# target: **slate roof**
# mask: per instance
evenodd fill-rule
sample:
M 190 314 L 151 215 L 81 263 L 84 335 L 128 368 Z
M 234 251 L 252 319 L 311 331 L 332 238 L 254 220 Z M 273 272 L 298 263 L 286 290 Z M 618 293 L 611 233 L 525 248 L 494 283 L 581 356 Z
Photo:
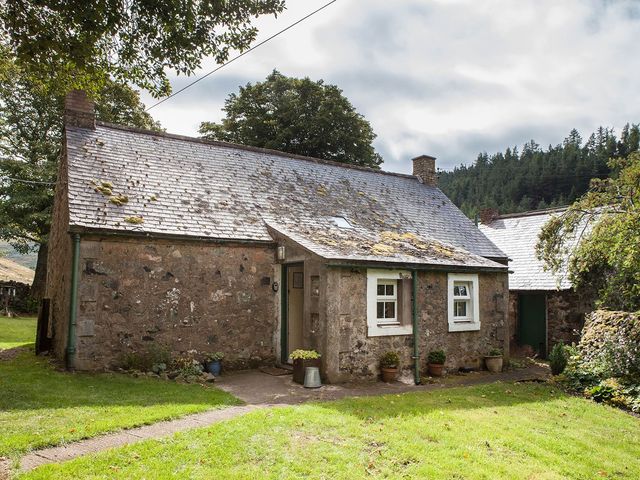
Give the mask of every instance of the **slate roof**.
M 414 176 L 384 172 L 266 150 L 98 123 L 95 130 L 72 127 L 66 128 L 70 221 L 71 228 L 202 237 L 225 240 L 273 241 L 267 224 L 325 258 L 443 264 L 497 268 L 505 267 L 482 257 L 505 258 L 504 254 L 483 235 L 450 201 L 438 188 L 421 184 Z M 355 229 L 338 229 L 331 217 L 344 216 Z M 350 237 L 355 244 L 330 245 L 342 236 Z M 404 239 L 392 240 L 392 234 L 405 235 Z M 382 244 L 393 242 L 393 251 Z
M 566 269 L 557 276 L 543 269 L 543 263 L 536 258 L 535 247 L 543 225 L 553 216 L 562 213 L 564 209 L 536 211 L 520 214 L 506 215 L 499 217 L 487 225 L 481 224 L 479 227 L 482 232 L 511 259 L 509 263 L 509 268 L 513 273 L 509 273 L 509 289 L 514 290 L 562 290 L 571 288 L 571 284 L 567 278 Z
M 0 257 L 0 282 L 15 282 L 30 285 L 33 283 L 35 273 L 33 270 L 19 264 L 9 259 Z

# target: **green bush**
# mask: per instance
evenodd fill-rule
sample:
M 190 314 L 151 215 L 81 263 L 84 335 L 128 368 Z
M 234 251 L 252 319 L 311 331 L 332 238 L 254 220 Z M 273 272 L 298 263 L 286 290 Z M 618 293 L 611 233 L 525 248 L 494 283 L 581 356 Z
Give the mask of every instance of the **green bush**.
M 435 351 L 430 351 L 428 354 L 428 363 L 435 364 L 443 365 L 444 364 L 446 359 L 446 355 L 444 351 L 442 350 L 437 350 Z
M 126 370 L 153 371 L 154 366 L 162 364 L 167 365 L 171 363 L 171 355 L 166 346 L 153 343 L 144 351 L 128 352 L 122 355 L 119 363 L 122 368 Z
M 298 349 L 291 352 L 290 357 L 292 360 L 301 359 L 316 359 L 320 358 L 320 354 L 314 350 L 306 350 Z
M 567 365 L 569 358 L 569 350 L 562 342 L 558 342 L 560 343 L 555 344 L 551 351 L 549 355 L 549 359 L 551 371 L 553 375 L 558 375 L 562 373 L 565 369 Z
M 568 354 L 567 366 L 561 377 L 562 381 L 569 389 L 585 395 L 593 400 L 640 412 L 640 313 L 598 311 L 592 313 L 585 324 L 580 342 L 576 348 L 564 347 Z
M 380 364 L 381 368 L 398 368 L 400 361 L 398 353 L 393 351 L 390 351 L 383 354 L 380 359 Z

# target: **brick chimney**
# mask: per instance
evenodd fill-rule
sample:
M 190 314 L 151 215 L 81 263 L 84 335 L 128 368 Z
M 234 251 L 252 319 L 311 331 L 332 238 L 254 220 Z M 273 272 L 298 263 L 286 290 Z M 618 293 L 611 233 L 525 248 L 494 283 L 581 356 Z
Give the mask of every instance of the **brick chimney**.
M 436 158 L 428 155 L 423 155 L 413 158 L 413 175 L 417 177 L 420 182 L 426 185 L 433 186 L 437 186 L 437 178 L 435 164 Z
M 65 126 L 72 126 L 90 129 L 95 129 L 95 103 L 90 99 L 85 91 L 74 89 L 67 93 L 64 103 L 64 120 Z

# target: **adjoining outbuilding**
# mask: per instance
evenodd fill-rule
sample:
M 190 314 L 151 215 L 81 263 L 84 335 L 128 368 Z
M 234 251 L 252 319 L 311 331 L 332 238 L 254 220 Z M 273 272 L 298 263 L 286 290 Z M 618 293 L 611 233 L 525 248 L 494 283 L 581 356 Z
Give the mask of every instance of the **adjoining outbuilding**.
M 376 377 L 380 354 L 393 349 L 400 354 L 403 368 L 417 378 L 429 350 L 445 349 L 448 368 L 481 367 L 481 359 L 491 348 L 509 348 L 507 259 L 436 186 L 435 158 L 424 155 L 413 160 L 414 175 L 397 174 L 267 150 L 99 123 L 93 117 L 93 105 L 81 91 L 67 96 L 64 152 L 60 166 L 50 244 L 47 295 L 50 299 L 50 328 L 55 354 L 76 369 L 113 368 L 124 355 L 160 344 L 174 353 L 224 351 L 226 367 L 237 368 L 288 362 L 290 353 L 297 348 L 315 349 L 321 354 L 323 379 L 334 382 Z
M 546 357 L 551 348 L 558 342 L 570 344 L 578 341 L 584 323 L 585 315 L 593 310 L 593 300 L 588 296 L 574 290 L 567 276 L 566 269 L 556 275 L 544 269 L 544 265 L 536 256 L 536 245 L 542 228 L 553 216 L 563 214 L 564 208 L 541 210 L 515 214 L 499 215 L 495 212 L 485 211 L 479 228 L 493 243 L 509 256 L 510 273 L 509 278 L 509 323 L 511 335 L 510 343 L 513 348 L 530 346 L 540 357 Z
M 32 313 L 31 303 L 29 295 L 31 286 L 35 275 L 34 271 L 7 258 L 0 257 L 0 314 L 6 316 L 13 316 L 20 313 Z

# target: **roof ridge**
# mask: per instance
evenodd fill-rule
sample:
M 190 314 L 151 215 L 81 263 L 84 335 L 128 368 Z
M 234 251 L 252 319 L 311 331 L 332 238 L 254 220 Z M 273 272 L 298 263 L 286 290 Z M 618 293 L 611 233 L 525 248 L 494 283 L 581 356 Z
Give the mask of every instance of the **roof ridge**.
M 500 215 L 494 219 L 491 223 L 496 220 L 501 219 L 524 217 L 534 216 L 547 214 L 552 213 L 561 212 L 567 209 L 569 205 L 565 206 L 545 209 L 526 211 L 524 212 L 513 213 Z
M 345 163 L 313 157 L 295 154 L 272 149 L 244 145 L 228 142 L 220 141 L 169 133 L 162 131 L 157 131 L 107 122 L 97 120 L 95 125 L 113 129 L 166 138 L 223 147 L 260 153 L 301 160 L 316 163 L 374 173 L 400 177 L 413 180 L 418 179 L 413 175 L 382 170 L 377 170 L 370 167 Z

